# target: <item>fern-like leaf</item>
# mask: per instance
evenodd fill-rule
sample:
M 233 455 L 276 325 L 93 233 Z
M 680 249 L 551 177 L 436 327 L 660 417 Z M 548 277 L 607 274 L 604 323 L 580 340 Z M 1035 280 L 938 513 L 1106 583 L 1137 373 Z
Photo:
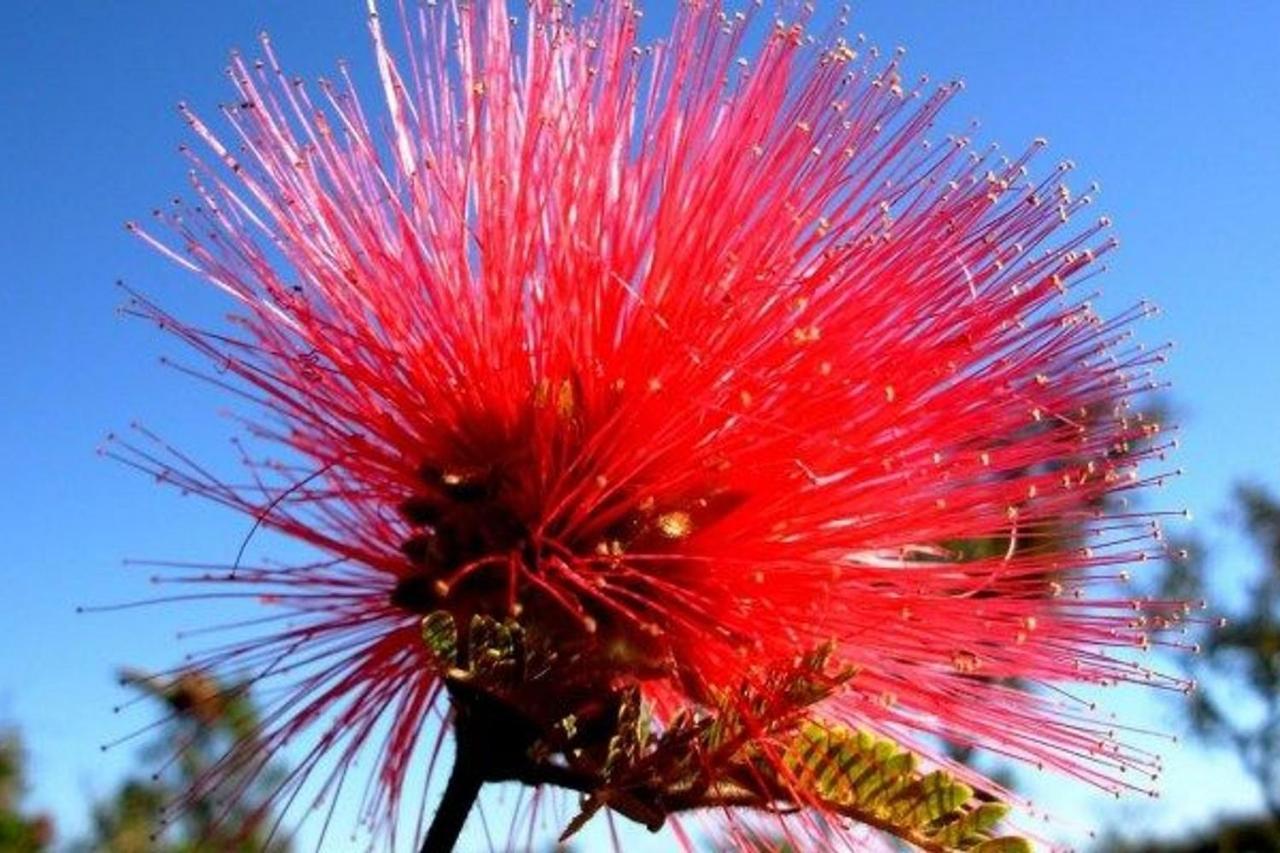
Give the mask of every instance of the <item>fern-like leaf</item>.
M 972 788 L 942 770 L 919 772 L 915 755 L 887 739 L 862 731 L 809 719 L 797 729 L 782 757 L 780 783 L 790 788 L 795 799 L 875 827 L 929 851 L 965 851 L 969 853 L 1030 853 L 1031 843 L 1019 837 L 995 837 L 991 832 L 1010 810 L 1008 804 L 978 800 Z

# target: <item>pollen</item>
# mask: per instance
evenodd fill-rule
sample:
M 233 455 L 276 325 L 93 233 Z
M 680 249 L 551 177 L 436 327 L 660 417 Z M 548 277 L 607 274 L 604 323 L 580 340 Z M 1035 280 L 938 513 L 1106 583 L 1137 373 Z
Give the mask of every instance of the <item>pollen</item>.
M 678 510 L 663 513 L 659 515 L 656 521 L 657 530 L 664 538 L 676 540 L 687 538 L 692 532 L 693 526 L 692 517 L 688 512 Z
M 792 340 L 795 344 L 800 345 L 814 343 L 821 339 L 821 328 L 815 324 L 804 327 L 798 327 L 793 330 L 792 336 Z

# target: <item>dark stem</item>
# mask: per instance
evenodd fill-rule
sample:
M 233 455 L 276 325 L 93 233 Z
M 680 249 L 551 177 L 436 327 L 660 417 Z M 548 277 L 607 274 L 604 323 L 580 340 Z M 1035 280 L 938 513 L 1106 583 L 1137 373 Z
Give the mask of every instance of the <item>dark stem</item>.
M 500 700 L 476 688 L 465 679 L 447 678 L 453 716 L 455 756 L 450 777 L 436 814 L 421 848 L 421 853 L 451 853 L 484 783 L 522 779 L 530 763 L 528 751 L 538 738 L 538 730 L 531 721 L 520 716 Z
M 459 743 L 451 774 L 445 791 L 421 848 L 421 853 L 449 853 L 454 850 L 460 833 L 485 781 Z

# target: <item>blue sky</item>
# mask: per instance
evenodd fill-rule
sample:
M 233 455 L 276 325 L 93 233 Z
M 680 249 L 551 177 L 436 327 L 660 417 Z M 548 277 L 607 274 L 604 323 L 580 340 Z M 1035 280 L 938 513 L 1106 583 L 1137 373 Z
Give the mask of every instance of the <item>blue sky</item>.
M 101 756 L 96 745 L 129 730 L 110 710 L 123 697 L 110 675 L 120 663 L 162 667 L 182 653 L 173 632 L 203 617 L 182 608 L 76 617 L 73 606 L 147 595 L 145 571 L 121 567 L 122 557 L 231 558 L 246 528 L 243 520 L 161 489 L 93 453 L 104 435 L 137 420 L 181 439 L 184 448 L 231 471 L 230 426 L 216 411 L 229 402 L 157 365 L 175 346 L 148 327 L 117 317 L 120 277 L 189 318 L 218 318 L 226 304 L 128 237 L 121 226 L 184 189 L 184 167 L 175 150 L 185 131 L 173 107 L 182 98 L 207 112 L 229 93 L 221 73 L 228 47 L 252 48 L 257 31 L 266 26 L 291 70 L 308 78 L 331 72 L 335 58 L 348 57 L 362 74 L 371 71 L 361 5 L 353 1 L 179 3 L 70 1 L 8 3 L 0 24 L 0 355 L 6 488 L 0 491 L 0 530 L 11 549 L 4 571 L 4 636 L 0 644 L 0 720 L 21 724 L 33 754 L 34 804 L 54 811 L 66 835 L 82 829 L 89 798 L 106 793 L 133 757 L 128 747 Z M 1016 148 L 1039 134 L 1104 187 L 1097 210 L 1111 214 L 1124 243 L 1106 279 L 1103 307 L 1114 311 L 1146 296 L 1165 312 L 1141 330 L 1150 343 L 1172 339 L 1178 346 L 1166 373 L 1184 428 L 1178 463 L 1187 469 L 1157 500 L 1195 511 L 1201 532 L 1221 548 L 1224 589 L 1249 568 L 1250 556 L 1214 518 L 1233 483 L 1244 477 L 1279 486 L 1280 365 L 1275 328 L 1280 311 L 1280 80 L 1274 41 L 1280 30 L 1280 3 L 1024 4 L 1021 0 L 951 3 L 867 1 L 855 8 L 855 26 L 883 45 L 907 45 L 910 70 L 966 78 L 968 88 L 949 113 L 955 128 L 980 117 L 980 136 Z M 1230 761 L 1207 762 L 1182 750 L 1170 762 L 1168 806 L 1140 802 L 1109 808 L 1132 825 L 1166 826 L 1248 801 Z M 1045 802 L 1067 803 L 1084 823 L 1108 814 L 1062 784 L 1043 784 Z M 671 10 L 653 1 L 648 25 L 659 29 Z M 1172 726 L 1173 716 L 1159 708 L 1148 714 Z

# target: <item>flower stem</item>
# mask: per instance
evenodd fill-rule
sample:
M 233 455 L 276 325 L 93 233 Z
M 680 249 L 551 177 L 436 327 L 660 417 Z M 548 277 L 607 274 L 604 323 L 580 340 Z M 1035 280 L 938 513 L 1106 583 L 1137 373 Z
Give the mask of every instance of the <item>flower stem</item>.
M 421 853 L 449 853 L 454 850 L 457 840 L 484 783 L 484 779 L 463 749 L 461 740 L 445 792 L 421 848 Z
M 450 777 L 436 813 L 419 853 L 451 853 L 484 783 L 524 779 L 531 765 L 527 752 L 537 739 L 539 731 L 533 723 L 516 712 L 500 700 L 460 678 L 448 678 L 455 748 L 455 757 Z

